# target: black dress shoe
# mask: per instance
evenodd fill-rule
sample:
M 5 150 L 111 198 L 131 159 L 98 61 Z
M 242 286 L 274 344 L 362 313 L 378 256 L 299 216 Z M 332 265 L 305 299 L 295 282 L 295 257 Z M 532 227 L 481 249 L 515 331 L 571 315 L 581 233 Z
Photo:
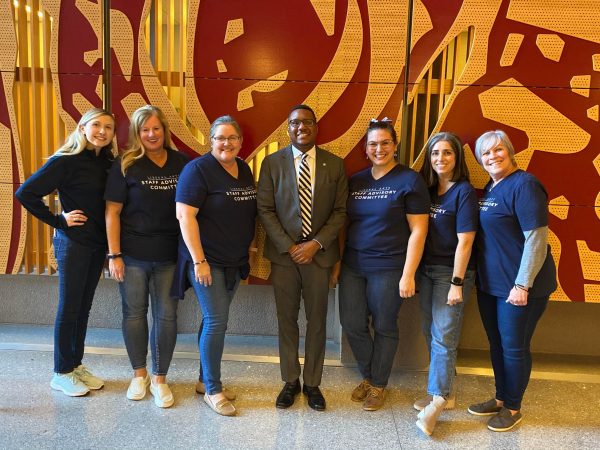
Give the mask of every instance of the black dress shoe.
M 276 400 L 276 407 L 282 409 L 288 408 L 294 404 L 296 394 L 299 394 L 301 389 L 299 379 L 294 382 L 286 382 L 284 386 L 278 396 Z
M 326 403 L 324 398 L 319 388 L 320 387 L 312 387 L 305 385 L 303 387 L 303 392 L 308 398 L 308 405 L 313 409 L 317 411 L 323 411 L 326 407 Z

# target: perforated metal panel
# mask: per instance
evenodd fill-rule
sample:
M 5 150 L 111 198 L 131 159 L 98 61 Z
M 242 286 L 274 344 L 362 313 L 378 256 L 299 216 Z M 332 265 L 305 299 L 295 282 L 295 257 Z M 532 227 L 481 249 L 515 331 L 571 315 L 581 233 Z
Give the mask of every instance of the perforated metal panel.
M 538 47 L 544 56 L 549 59 L 557 62 L 560 61 L 561 56 L 564 48 L 564 40 L 555 34 L 539 34 L 536 39 L 536 43 Z
M 572 92 L 585 97 L 589 97 L 590 93 L 591 75 L 578 75 L 571 78 L 570 84 Z
M 570 203 L 565 196 L 561 195 L 561 196 L 555 198 L 550 201 L 548 206 L 549 212 L 557 217 L 562 220 L 567 219 L 569 210 Z
M 507 39 L 500 61 L 500 66 L 504 67 L 512 65 L 524 38 L 524 35 L 516 33 L 510 33 Z

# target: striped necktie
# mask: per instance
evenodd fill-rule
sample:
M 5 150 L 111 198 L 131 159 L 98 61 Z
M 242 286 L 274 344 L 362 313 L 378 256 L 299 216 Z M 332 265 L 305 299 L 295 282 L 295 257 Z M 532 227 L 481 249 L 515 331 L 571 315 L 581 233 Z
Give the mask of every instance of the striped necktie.
M 299 193 L 300 209 L 302 224 L 302 238 L 308 238 L 311 232 L 312 200 L 312 193 L 311 182 L 310 167 L 308 163 L 308 156 L 305 152 L 302 156 L 299 168 Z

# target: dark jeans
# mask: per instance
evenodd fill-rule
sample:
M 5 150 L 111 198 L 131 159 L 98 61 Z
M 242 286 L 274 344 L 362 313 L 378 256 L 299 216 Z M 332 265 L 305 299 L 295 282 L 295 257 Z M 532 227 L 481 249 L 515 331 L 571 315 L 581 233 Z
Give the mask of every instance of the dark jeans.
M 490 355 L 495 378 L 496 390 L 495 398 L 504 402 L 505 407 L 514 410 L 520 410 L 522 399 L 530 378 L 532 363 L 530 348 L 530 344 L 535 328 L 547 305 L 549 297 L 537 298 L 529 298 L 526 306 L 516 306 L 506 302 L 506 298 L 493 296 L 483 292 L 478 292 L 478 305 L 483 324 L 487 334 L 490 346 Z
M 178 300 L 170 297 L 170 291 L 175 271 L 175 263 L 171 261 L 163 262 L 144 261 L 124 256 L 125 272 L 124 282 L 119 283 L 119 288 L 122 298 L 123 319 L 122 324 L 123 335 L 129 359 L 134 370 L 146 367 L 146 362 L 148 346 L 148 325 L 147 316 L 150 297 L 153 321 L 150 336 L 150 346 L 152 354 L 152 374 L 157 375 L 167 375 L 176 343 L 177 335 L 177 314 Z
M 54 331 L 54 373 L 68 373 L 81 364 L 84 352 L 84 343 L 86 335 L 89 315 L 94 295 L 101 273 L 104 264 L 106 252 L 104 248 L 93 248 L 82 245 L 70 239 L 60 230 L 56 230 L 56 234 L 53 240 L 54 246 L 54 251 L 58 266 L 59 280 L 59 299 Z
M 340 279 L 339 306 L 341 324 L 345 332 L 362 377 L 378 388 L 387 386 L 399 340 L 399 332 L 397 322 L 398 314 L 403 301 L 399 294 L 399 282 L 403 272 L 399 270 L 372 272 L 358 272 L 342 264 Z M 374 333 L 372 337 L 369 327 L 369 316 Z

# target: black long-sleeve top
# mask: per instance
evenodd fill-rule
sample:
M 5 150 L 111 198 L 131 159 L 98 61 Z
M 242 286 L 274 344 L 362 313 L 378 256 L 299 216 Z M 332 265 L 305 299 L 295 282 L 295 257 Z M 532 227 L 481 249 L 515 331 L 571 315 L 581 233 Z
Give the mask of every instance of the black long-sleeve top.
M 93 150 L 85 150 L 75 155 L 52 156 L 40 169 L 24 182 L 20 188 L 15 192 L 16 197 L 27 210 L 38 219 L 55 228 L 63 231 L 71 239 L 83 245 L 90 247 L 107 247 L 105 220 L 105 202 L 103 198 L 108 171 L 112 163 L 113 158 L 109 147 L 104 147 L 97 156 Z M 68 227 L 65 218 L 60 214 L 55 215 L 43 201 L 43 197 L 57 190 L 63 211 L 68 212 L 79 209 L 88 217 L 84 225 Z

